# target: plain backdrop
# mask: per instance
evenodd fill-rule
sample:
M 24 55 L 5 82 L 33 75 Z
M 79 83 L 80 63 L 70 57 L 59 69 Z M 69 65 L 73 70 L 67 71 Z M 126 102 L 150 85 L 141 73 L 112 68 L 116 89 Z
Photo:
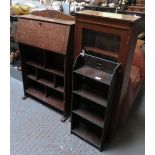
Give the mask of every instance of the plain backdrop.
M 10 0 L 1 0 L 0 3 L 0 58 L 0 154 L 3 155 L 9 155 L 10 153 Z M 147 0 L 145 1 L 146 19 L 145 17 L 146 23 L 145 22 L 146 31 L 145 38 L 146 42 L 145 47 L 145 64 L 146 78 L 145 82 L 146 84 L 145 99 L 146 99 L 145 103 L 146 107 L 145 114 L 145 133 L 146 155 L 151 155 L 155 154 L 154 144 L 155 144 L 154 140 L 155 138 L 155 102 L 155 1 L 153 0 Z

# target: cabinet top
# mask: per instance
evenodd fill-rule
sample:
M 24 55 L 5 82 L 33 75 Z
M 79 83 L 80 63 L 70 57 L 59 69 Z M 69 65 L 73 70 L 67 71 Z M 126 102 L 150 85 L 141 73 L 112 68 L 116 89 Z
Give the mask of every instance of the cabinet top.
M 65 25 L 69 25 L 70 26 L 75 24 L 75 21 L 73 20 L 67 20 L 63 19 L 53 18 L 46 17 L 33 15 L 29 14 L 30 15 L 25 15 L 19 16 L 19 18 L 23 18 L 28 19 L 35 20 L 48 22 L 61 24 Z
M 121 14 L 115 13 L 104 12 L 89 10 L 85 10 L 83 11 L 77 12 L 76 15 L 90 16 L 98 18 L 104 18 L 116 20 L 129 22 L 131 23 L 135 22 L 139 19 L 141 18 L 138 16 L 134 16 Z

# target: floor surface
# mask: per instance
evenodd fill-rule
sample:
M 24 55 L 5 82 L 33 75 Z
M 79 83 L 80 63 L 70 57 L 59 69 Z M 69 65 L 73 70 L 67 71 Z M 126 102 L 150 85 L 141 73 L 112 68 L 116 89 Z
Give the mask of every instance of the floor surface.
M 49 108 L 30 98 L 23 100 L 21 98 L 23 95 L 23 89 L 22 82 L 13 78 L 10 78 L 10 90 L 11 96 L 10 100 L 11 112 L 11 155 L 144 155 L 145 153 L 145 98 L 146 97 L 142 96 L 139 106 L 132 114 L 130 118 L 126 124 L 122 127 L 116 135 L 114 139 L 109 145 L 107 149 L 102 152 L 100 152 L 95 148 L 74 135 L 70 134 L 70 123 L 68 119 L 64 124 L 60 120 L 62 116 L 61 114 Z

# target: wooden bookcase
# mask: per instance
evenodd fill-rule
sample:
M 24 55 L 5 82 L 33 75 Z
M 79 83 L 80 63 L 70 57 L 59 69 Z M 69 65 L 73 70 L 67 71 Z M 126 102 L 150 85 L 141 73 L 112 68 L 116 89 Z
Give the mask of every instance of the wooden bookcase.
M 117 128 L 123 116 L 122 108 L 124 105 L 124 99 L 125 97 L 127 92 L 127 88 L 129 80 L 129 76 L 131 68 L 132 60 L 134 53 L 138 35 L 140 30 L 139 26 L 141 22 L 141 18 L 137 16 L 133 16 L 113 13 L 95 11 L 89 10 L 84 10 L 86 11 L 81 11 L 76 13 L 75 20 L 76 25 L 75 28 L 75 55 L 74 59 L 80 54 L 83 49 L 88 53 L 102 58 L 116 62 L 120 64 L 121 64 L 122 71 L 121 88 L 119 100 L 119 104 L 116 110 L 117 111 L 115 116 L 114 117 L 113 123 L 111 123 L 112 127 L 113 128 Z
M 110 118 L 112 114 L 112 108 L 116 107 L 118 102 L 117 101 L 117 95 L 119 91 L 119 87 L 120 85 L 119 81 L 121 69 L 119 64 L 114 62 L 110 61 L 97 57 L 87 54 L 81 54 L 77 59 L 74 65 L 73 70 L 73 80 L 72 103 L 72 107 L 71 128 L 71 132 L 96 147 L 102 151 L 108 135 L 109 129 Z
M 71 110 L 71 101 L 72 75 L 73 53 L 74 41 L 73 43 L 74 33 L 74 27 L 75 23 L 74 20 L 69 20 L 63 19 L 59 17 L 60 19 L 55 18 L 51 18 L 34 15 L 28 15 L 24 16 L 20 16 L 19 19 L 17 33 L 17 39 L 19 46 L 21 57 L 22 75 L 23 79 L 24 91 L 25 97 L 30 96 L 35 98 L 54 108 L 63 113 L 62 121 L 65 121 L 68 116 L 70 116 Z

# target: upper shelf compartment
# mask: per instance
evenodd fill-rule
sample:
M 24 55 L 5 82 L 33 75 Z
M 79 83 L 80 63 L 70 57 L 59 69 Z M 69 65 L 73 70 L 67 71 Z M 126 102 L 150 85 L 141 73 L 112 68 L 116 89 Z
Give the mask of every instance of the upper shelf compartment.
M 119 58 L 118 57 L 118 52 L 120 47 L 121 37 L 115 34 L 111 34 L 109 33 L 96 31 L 84 28 L 83 31 L 83 37 L 82 48 L 86 50 L 87 52 L 92 53 L 92 52 L 103 56 L 108 57 L 115 59 Z
M 75 69 L 74 72 L 76 73 L 84 76 L 101 82 L 105 84 L 110 85 L 113 75 L 114 72 L 117 67 L 118 64 L 111 61 L 110 61 L 93 56 L 92 56 L 85 54 L 84 58 L 81 56 L 77 58 L 80 59 L 81 59 L 80 64 L 76 64 L 74 65 Z
M 99 70 L 97 70 L 94 68 L 90 67 L 86 65 L 83 66 L 83 67 L 76 70 L 75 73 L 77 73 L 90 78 L 93 79 L 94 79 L 101 82 L 106 84 L 109 85 L 110 85 L 110 83 L 112 78 L 112 74 L 107 73 Z

